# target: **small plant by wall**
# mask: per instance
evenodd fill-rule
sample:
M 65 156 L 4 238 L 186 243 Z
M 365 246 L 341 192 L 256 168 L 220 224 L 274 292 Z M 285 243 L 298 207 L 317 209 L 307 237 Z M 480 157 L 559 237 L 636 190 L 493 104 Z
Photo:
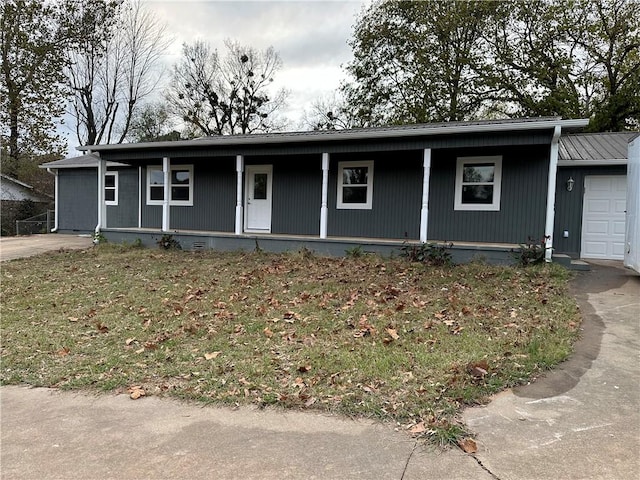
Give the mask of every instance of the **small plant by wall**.
M 520 248 L 517 250 L 512 250 L 512 256 L 518 265 L 524 267 L 539 264 L 544 262 L 547 248 L 546 245 L 546 240 L 549 238 L 545 236 L 540 240 L 536 240 L 531 237 L 529 237 L 526 243 L 520 244 Z
M 181 246 L 178 240 L 177 240 L 170 234 L 165 234 L 157 241 L 157 245 L 161 248 L 167 250 L 181 250 Z
M 454 245 L 452 243 L 444 244 L 438 244 L 422 243 L 418 245 L 414 244 L 410 244 L 406 243 L 401 248 L 401 256 L 407 258 L 409 261 L 423 263 L 434 266 L 448 266 L 453 264 L 451 254 L 448 250 Z
M 365 252 L 361 245 L 357 245 L 352 247 L 345 250 L 345 255 L 349 258 L 359 258 L 365 255 Z

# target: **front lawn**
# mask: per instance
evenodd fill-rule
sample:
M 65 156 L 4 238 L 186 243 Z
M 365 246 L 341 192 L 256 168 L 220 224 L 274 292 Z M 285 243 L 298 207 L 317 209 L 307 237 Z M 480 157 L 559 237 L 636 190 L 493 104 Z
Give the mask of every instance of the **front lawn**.
M 489 394 L 528 381 L 569 356 L 578 331 L 579 315 L 575 302 L 567 293 L 568 273 L 560 267 L 544 266 L 522 269 L 473 264 L 453 267 L 432 267 L 398 258 L 388 259 L 367 255 L 348 258 L 324 258 L 305 251 L 285 254 L 162 251 L 103 245 L 84 252 L 63 252 L 1 264 L 2 317 L 0 381 L 4 384 L 24 384 L 62 388 L 128 392 L 133 396 L 168 395 L 208 403 L 324 410 L 391 421 L 414 434 L 429 437 L 438 442 L 455 442 L 465 431 L 455 420 L 462 407 L 484 401 Z

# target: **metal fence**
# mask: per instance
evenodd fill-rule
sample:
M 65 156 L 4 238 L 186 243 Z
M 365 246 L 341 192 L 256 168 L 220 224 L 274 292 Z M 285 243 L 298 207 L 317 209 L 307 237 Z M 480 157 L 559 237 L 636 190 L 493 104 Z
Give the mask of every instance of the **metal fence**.
M 22 220 L 16 221 L 16 235 L 27 235 L 44 233 L 48 233 L 54 228 L 54 220 L 55 210 L 47 210 L 47 212 Z

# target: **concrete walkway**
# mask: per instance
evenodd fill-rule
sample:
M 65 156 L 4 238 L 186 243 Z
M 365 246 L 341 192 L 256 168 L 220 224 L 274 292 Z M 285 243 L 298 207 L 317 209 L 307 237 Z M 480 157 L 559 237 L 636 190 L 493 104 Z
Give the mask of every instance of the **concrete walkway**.
M 529 386 L 500 394 L 486 407 L 469 409 L 463 418 L 476 433 L 480 451 L 473 457 L 455 449 L 441 452 L 419 446 L 402 432 L 395 432 L 391 426 L 316 414 L 202 407 L 151 397 L 134 401 L 123 395 L 95 396 L 13 386 L 0 388 L 1 424 L 0 478 L 5 479 L 94 479 L 127 478 L 154 479 L 488 479 L 634 479 L 640 477 L 640 280 L 616 264 L 595 264 L 590 272 L 580 273 L 573 286 L 585 318 L 584 334 L 573 357 L 551 374 Z
M 78 249 L 83 249 L 88 248 L 93 245 L 92 238 L 87 235 L 49 234 L 36 234 L 38 235 L 7 237 L 0 237 L 0 261 L 5 261 L 32 256 L 50 251 Z

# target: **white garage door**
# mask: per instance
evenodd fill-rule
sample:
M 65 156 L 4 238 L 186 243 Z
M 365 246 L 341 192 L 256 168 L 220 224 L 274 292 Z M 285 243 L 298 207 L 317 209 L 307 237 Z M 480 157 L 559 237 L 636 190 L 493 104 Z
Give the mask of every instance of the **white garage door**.
M 622 175 L 615 176 L 586 176 L 583 210 L 582 229 L 581 257 L 595 259 L 624 259 L 625 229 L 626 187 L 626 176 Z

